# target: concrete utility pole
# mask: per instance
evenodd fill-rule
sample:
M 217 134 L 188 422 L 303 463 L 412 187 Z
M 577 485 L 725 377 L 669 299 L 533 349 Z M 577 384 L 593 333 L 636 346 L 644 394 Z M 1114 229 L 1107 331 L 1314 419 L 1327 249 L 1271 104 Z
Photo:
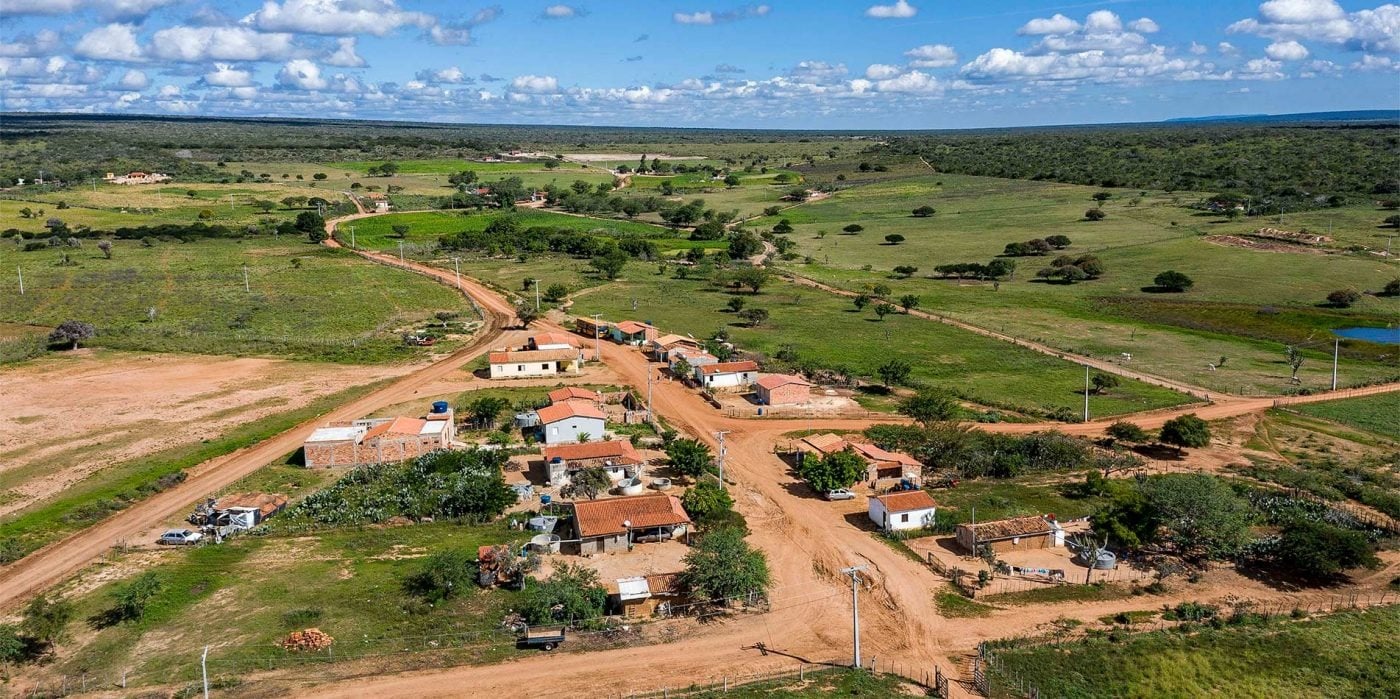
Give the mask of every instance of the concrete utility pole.
M 404 243 L 401 239 L 398 244 L 399 248 L 399 253 L 401 264 L 404 262 Z
M 201 669 L 203 685 L 203 691 L 204 699 L 209 699 L 209 686 L 207 674 L 207 657 L 209 649 L 209 646 L 205 645 L 201 658 Z
M 457 289 L 461 292 L 462 288 L 460 274 L 460 257 L 453 257 L 454 265 L 454 273 L 456 280 Z
M 862 668 L 858 599 L 859 572 L 867 569 L 868 565 L 859 565 L 841 569 L 841 573 L 850 575 L 852 583 L 853 625 L 853 667 Z
M 22 268 L 17 266 L 17 270 L 19 283 L 19 291 L 20 295 L 24 295 L 25 293 L 24 283 L 22 271 Z
M 540 280 L 536 279 L 531 279 L 534 285 L 535 297 L 535 310 L 538 312 L 540 308 L 540 297 L 539 284 Z
M 595 351 L 595 361 L 601 361 L 601 339 L 600 318 L 601 314 L 594 314 L 593 317 L 594 321 Z
M 719 431 L 715 433 L 718 440 L 717 465 L 718 466 L 720 486 L 724 488 L 724 471 L 726 452 L 724 441 L 725 436 L 730 431 Z
M 648 364 L 647 373 L 647 416 L 648 422 L 655 425 L 652 400 L 653 398 L 653 387 L 654 371 Z
M 352 239 L 352 250 L 357 249 L 355 231 L 353 224 L 349 228 L 351 233 Z
M 250 293 L 250 289 L 248 267 L 246 263 L 242 266 L 245 285 L 245 293 Z
M 1090 380 L 1090 367 L 1086 363 L 1085 371 L 1084 407 L 1083 422 L 1087 423 L 1089 420 L 1089 402 Z
M 1331 388 L 1334 392 L 1338 387 L 1338 371 L 1339 349 L 1339 339 L 1334 339 L 1334 358 L 1332 370 L 1332 375 Z

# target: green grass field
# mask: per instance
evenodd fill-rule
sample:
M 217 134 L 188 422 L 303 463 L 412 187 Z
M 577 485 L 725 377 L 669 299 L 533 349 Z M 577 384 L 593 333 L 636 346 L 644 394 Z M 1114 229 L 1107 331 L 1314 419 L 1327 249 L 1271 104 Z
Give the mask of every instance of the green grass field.
M 576 315 L 599 313 L 611 320 L 631 318 L 653 321 L 664 331 L 706 336 L 727 326 L 740 347 L 770 354 L 790 344 L 800 356 L 834 366 L 846 366 L 868 375 L 889 358 L 896 357 L 909 361 L 918 380 L 961 390 L 983 402 L 1021 409 L 1042 410 L 1082 405 L 1083 370 L 1077 365 L 916 317 L 893 314 L 880 322 L 872 312 L 857 313 L 849 302 L 834 295 L 781 282 L 774 283 L 757 296 L 741 294 L 750 307 L 767 308 L 772 318 L 761 328 L 747 328 L 724 308 L 731 295 L 702 281 L 683 280 L 657 275 L 654 267 L 635 263 L 628 265 L 623 279 L 579 297 L 570 311 Z M 1091 399 L 1091 415 L 1105 416 L 1181 404 L 1189 400 L 1181 394 L 1127 380 L 1121 388 Z
M 1305 344 L 1309 357 L 1299 377 L 1312 389 L 1330 383 L 1327 329 L 1348 324 L 1373 325 L 1394 317 L 1397 307 L 1394 299 L 1365 297 L 1347 312 L 1315 308 L 1330 291 L 1341 288 L 1377 289 L 1400 273 L 1400 265 L 1368 254 L 1344 252 L 1338 244 L 1329 255 L 1263 252 L 1212 244 L 1203 235 L 1244 233 L 1274 221 L 1228 221 L 1181 207 L 1197 195 L 1150 193 L 1134 206 L 1127 203 L 1141 193 L 1120 191 L 1104 206 L 1108 219 L 1092 223 L 1081 220 L 1095 188 L 939 174 L 870 183 L 756 222 L 767 227 L 784 217 L 793 223 L 801 259 L 786 264 L 795 273 L 849 289 L 877 282 L 920 296 L 922 308 L 1072 351 L 1110 359 L 1129 352 L 1136 368 L 1224 391 L 1278 393 L 1290 387 L 1282 350 L 1285 342 Z M 1053 256 L 1018 258 L 1015 276 L 998 284 L 929 278 L 936 265 L 957 262 L 988 262 L 1007 244 L 1055 234 L 1067 235 L 1073 242 L 1065 254 L 1097 254 L 1108 270 L 1103 278 L 1070 285 L 1042 283 L 1033 277 Z M 1361 206 L 1299 216 L 1309 221 L 1330 216 L 1337 239 L 1375 235 L 1375 210 Z M 1400 363 L 1357 357 L 1343 369 L 1343 383 L 1354 384 L 1400 375 Z M 1141 290 L 1166 268 L 1185 272 L 1197 282 L 1186 294 L 1149 294 Z M 1269 323 L 1233 323 L 1225 307 L 1200 305 L 1205 301 L 1247 305 L 1251 314 L 1273 306 L 1292 314 Z M 1142 310 L 1164 301 L 1186 306 L 1181 313 L 1158 313 Z M 893 279 L 890 270 L 900 264 L 920 269 L 909 279 Z M 938 209 L 932 217 L 913 218 L 911 209 L 924 203 Z M 842 234 L 841 227 L 857 222 L 866 229 L 857 235 Z M 886 234 L 904 235 L 907 242 L 894 246 L 883 241 Z M 1211 370 L 1225 356 L 1226 369 Z
M 1394 440 L 1400 440 L 1400 393 L 1393 392 L 1373 396 L 1299 405 L 1290 408 L 1304 414 L 1322 418 L 1385 436 Z
M 1178 697 L 1215 696 L 1244 697 L 1387 697 L 1400 682 L 1400 645 L 1391 641 L 1400 633 L 1400 605 L 1345 613 L 1299 622 L 1276 620 L 1266 625 L 1200 629 L 1188 634 L 1173 632 L 1131 635 L 1124 641 L 1092 640 L 1060 646 L 1000 650 L 993 680 L 993 697 L 1021 696 L 1008 678 L 1015 677 L 1040 689 L 1042 696 L 1083 698 L 1131 696 Z
M 114 241 L 113 259 L 106 260 L 90 240 L 83 247 L 21 252 L 10 246 L 0 246 L 0 268 L 24 270 L 26 294 L 13 294 L 0 311 L 0 321 L 54 326 L 70 318 L 92 322 L 100 332 L 89 344 L 152 351 L 183 351 L 218 354 L 273 354 L 284 357 L 359 362 L 403 360 L 419 356 L 422 351 L 405 347 L 395 331 L 418 326 L 439 310 L 470 313 L 464 301 L 452 290 L 427 279 L 362 260 L 347 251 L 336 251 L 285 237 L 281 239 L 209 240 L 185 243 L 161 241 L 148 248 L 135 241 Z M 70 253 L 74 266 L 58 266 L 62 253 Z M 12 278 L 5 281 L 7 295 L 17 282 Z M 248 292 L 244 287 L 244 265 L 248 272 Z
M 1097 498 L 1067 497 L 1058 486 L 1032 484 L 1018 481 L 975 480 L 960 482 L 956 488 L 936 490 L 931 493 L 940 506 L 940 521 L 947 512 L 949 522 L 959 523 L 971 521 L 974 507 L 978 521 L 988 521 L 1022 516 L 1052 514 L 1061 520 L 1077 519 L 1091 514 L 1102 501 Z
M 433 246 L 441 236 L 464 231 L 482 231 L 495 219 L 505 215 L 514 216 L 524 228 L 538 226 L 583 231 L 596 231 L 601 235 L 623 235 L 653 238 L 677 238 L 677 233 L 659 226 L 635 221 L 590 218 L 546 211 L 523 209 L 510 214 L 495 212 L 486 213 L 441 211 L 392 214 L 364 219 L 340 226 L 336 237 L 348 245 L 352 239 L 348 227 L 353 224 L 355 244 L 361 248 L 397 250 L 399 241 L 393 229 L 394 225 L 409 225 L 409 230 L 402 240 L 406 243 Z

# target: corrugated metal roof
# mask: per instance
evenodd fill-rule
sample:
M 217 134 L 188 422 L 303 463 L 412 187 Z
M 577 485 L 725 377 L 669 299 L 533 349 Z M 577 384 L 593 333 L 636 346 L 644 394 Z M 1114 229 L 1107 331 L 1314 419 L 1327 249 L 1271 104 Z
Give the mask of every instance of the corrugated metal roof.
M 646 577 L 630 577 L 616 579 L 619 597 L 623 601 L 627 601 L 650 598 L 651 594 Z
M 317 428 L 307 439 L 307 443 L 318 442 L 356 441 L 365 433 L 364 428 L 356 426 L 346 426 L 342 427 L 327 427 Z

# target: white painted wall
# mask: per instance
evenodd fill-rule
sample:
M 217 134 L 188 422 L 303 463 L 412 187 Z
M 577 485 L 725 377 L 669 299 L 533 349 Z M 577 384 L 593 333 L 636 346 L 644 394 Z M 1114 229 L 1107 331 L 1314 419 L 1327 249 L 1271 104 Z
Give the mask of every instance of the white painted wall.
M 591 440 L 598 440 L 603 438 L 605 430 L 605 420 L 591 417 L 576 416 L 543 426 L 543 440 L 545 444 L 575 443 L 580 441 L 579 433 L 587 433 Z
M 895 531 L 919 529 L 933 522 L 936 509 L 932 507 L 905 512 L 887 513 L 883 503 L 877 499 L 871 497 L 868 501 L 868 517 L 878 526 L 887 531 Z

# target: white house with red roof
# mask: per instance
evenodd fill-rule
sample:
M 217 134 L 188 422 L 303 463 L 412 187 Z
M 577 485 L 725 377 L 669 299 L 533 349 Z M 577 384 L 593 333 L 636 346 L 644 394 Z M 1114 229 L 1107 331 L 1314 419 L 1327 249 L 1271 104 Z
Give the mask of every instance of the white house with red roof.
M 744 388 L 750 386 L 758 378 L 759 368 L 756 362 L 750 360 L 723 362 L 693 367 L 696 381 L 703 387 L 713 389 L 734 388 Z
M 594 401 L 572 399 L 556 403 L 537 410 L 541 441 L 547 445 L 574 443 L 600 439 L 604 436 L 606 424 L 606 415 Z
M 914 490 L 875 496 L 868 499 L 868 517 L 884 531 L 889 532 L 919 529 L 933 524 L 936 511 L 936 503 L 925 490 Z
M 573 348 L 556 349 L 525 350 L 513 351 L 494 351 L 489 354 L 490 378 L 495 379 L 546 377 L 561 374 L 576 374 L 581 372 L 581 351 Z

